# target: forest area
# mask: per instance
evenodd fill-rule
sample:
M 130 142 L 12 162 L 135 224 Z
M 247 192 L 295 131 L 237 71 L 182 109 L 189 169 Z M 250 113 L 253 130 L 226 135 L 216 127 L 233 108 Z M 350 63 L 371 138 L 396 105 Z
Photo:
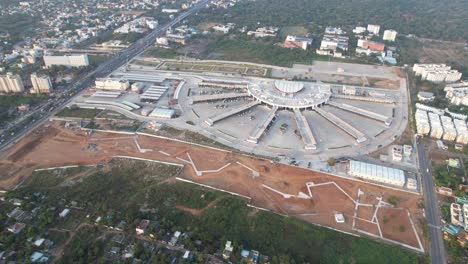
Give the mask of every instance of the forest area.
M 381 0 L 370 1 L 364 0 L 347 1 L 333 0 L 290 0 L 286 1 L 280 0 L 258 0 L 256 1 L 243 1 L 228 9 L 215 11 L 208 9 L 198 15 L 195 19 L 201 21 L 231 22 L 255 28 L 258 24 L 272 26 L 279 26 L 304 25 L 322 27 L 328 26 L 352 27 L 360 25 L 364 26 L 368 24 L 378 24 L 387 29 L 393 29 L 402 34 L 413 34 L 420 37 L 458 41 L 468 41 L 468 19 L 468 10 L 466 0 L 393 0 L 395 1 Z

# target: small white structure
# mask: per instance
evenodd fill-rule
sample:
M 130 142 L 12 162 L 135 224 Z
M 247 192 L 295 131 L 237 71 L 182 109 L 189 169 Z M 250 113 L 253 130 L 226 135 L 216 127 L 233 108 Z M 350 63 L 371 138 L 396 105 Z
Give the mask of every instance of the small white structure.
M 67 216 L 70 212 L 70 209 L 66 208 L 59 214 L 59 217 L 63 218 Z
M 166 119 L 170 119 L 174 117 L 175 115 L 175 111 L 174 109 L 156 108 L 150 113 L 149 112 L 149 117 L 162 118 Z
M 229 259 L 231 254 L 233 250 L 232 242 L 231 241 L 227 241 L 225 245 L 225 248 L 223 252 L 223 258 L 225 259 Z
M 335 213 L 335 221 L 338 223 L 344 223 L 345 221 L 344 215 L 341 213 Z
M 413 190 L 417 189 L 417 182 L 416 180 L 412 178 L 408 178 L 407 181 L 407 188 Z
M 368 180 L 389 184 L 401 187 L 405 185 L 405 178 L 404 171 L 398 169 L 362 162 L 358 161 L 350 160 L 349 169 L 348 173 L 355 177 L 362 178 Z
M 389 41 L 394 42 L 398 33 L 396 32 L 398 31 L 392 30 L 385 30 L 383 36 L 383 40 L 385 41 Z

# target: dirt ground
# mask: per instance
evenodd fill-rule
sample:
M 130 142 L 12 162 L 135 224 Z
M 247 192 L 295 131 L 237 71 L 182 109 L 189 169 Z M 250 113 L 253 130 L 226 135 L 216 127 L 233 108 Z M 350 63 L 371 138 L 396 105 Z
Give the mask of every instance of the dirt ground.
M 388 221 L 384 224 L 383 218 L 389 209 L 381 207 L 377 215 L 384 238 L 419 248 L 415 242 L 417 238 L 411 226 L 407 211 L 415 224 L 422 218 L 422 212 L 417 205 L 420 196 L 383 187 L 363 183 L 297 167 L 274 163 L 270 161 L 204 147 L 200 147 L 165 139 L 148 136 L 98 132 L 90 133 L 77 129 L 73 130 L 65 128 L 58 123 L 50 123 L 35 130 L 11 148 L 0 155 L 0 188 L 8 189 L 13 187 L 37 168 L 105 163 L 116 156 L 129 156 L 176 163 L 185 165 L 180 177 L 217 188 L 250 197 L 252 205 L 283 214 L 297 217 L 309 222 L 329 226 L 337 229 L 362 235 L 354 229 L 352 224 L 355 213 L 355 201 L 360 190 L 359 203 L 369 203 L 372 209 L 359 209 L 356 217 L 371 221 L 379 197 L 385 202 L 389 196 L 395 196 L 399 198 L 398 208 L 390 214 L 398 214 L 397 221 Z M 345 223 L 336 223 L 334 213 L 343 213 L 346 219 Z M 416 225 L 417 233 L 422 238 L 422 228 Z M 367 227 L 369 233 L 375 231 L 373 227 Z M 356 226 L 366 225 L 365 221 Z

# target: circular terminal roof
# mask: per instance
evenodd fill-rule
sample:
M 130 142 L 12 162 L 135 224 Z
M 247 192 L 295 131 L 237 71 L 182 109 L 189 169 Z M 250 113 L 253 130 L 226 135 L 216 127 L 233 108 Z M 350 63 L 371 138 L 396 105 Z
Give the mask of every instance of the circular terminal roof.
M 276 80 L 275 83 L 275 87 L 279 90 L 284 93 L 296 93 L 300 91 L 304 88 L 304 83 L 300 82 L 292 81 L 280 80 Z

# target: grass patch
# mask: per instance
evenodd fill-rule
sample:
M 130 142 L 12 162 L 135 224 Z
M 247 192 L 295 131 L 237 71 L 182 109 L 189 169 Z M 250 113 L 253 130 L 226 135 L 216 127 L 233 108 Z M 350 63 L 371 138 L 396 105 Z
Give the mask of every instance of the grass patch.
M 71 108 L 65 108 L 56 114 L 56 116 L 60 117 L 64 117 L 83 118 L 88 118 L 92 119 L 96 117 L 98 114 L 102 112 L 102 110 L 98 109 L 90 109 L 74 107 L 69 107 Z

